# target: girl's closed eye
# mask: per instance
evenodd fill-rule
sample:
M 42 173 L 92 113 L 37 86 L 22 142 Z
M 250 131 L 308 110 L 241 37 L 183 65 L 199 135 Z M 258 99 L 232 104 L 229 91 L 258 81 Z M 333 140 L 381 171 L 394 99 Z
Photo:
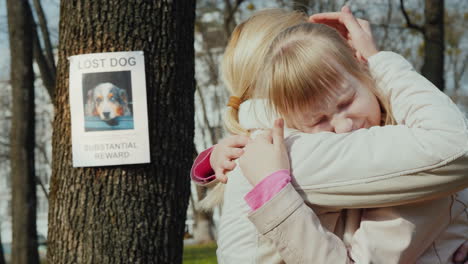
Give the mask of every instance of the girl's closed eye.
M 325 116 L 321 116 L 315 123 L 315 125 L 318 125 L 323 124 L 329 119 Z
M 344 109 L 350 106 L 354 101 L 356 93 L 353 93 L 353 95 L 346 99 L 342 102 L 338 104 L 338 109 Z

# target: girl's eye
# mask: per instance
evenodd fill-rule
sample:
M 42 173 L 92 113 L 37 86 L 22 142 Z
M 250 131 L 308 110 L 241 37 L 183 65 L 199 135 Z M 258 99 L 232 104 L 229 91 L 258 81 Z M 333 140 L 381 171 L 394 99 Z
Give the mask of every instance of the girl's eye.
M 343 109 L 349 106 L 353 103 L 354 99 L 354 97 L 353 95 L 350 99 L 338 105 L 339 110 L 340 109 Z
M 319 118 L 318 121 L 315 122 L 314 126 L 323 124 L 324 123 L 327 121 L 327 117 L 325 116 L 323 116 Z

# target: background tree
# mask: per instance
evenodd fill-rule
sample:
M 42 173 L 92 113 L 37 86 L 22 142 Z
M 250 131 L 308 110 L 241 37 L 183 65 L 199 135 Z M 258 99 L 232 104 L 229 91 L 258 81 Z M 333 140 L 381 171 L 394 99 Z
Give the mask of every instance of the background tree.
M 5 121 L 10 119 L 9 113 L 10 105 L 10 96 L 2 96 L 0 99 L 0 109 L 4 109 L 4 111 L 0 111 L 0 171 L 6 172 L 9 174 L 9 139 L 8 133 L 10 130 L 9 125 L 7 125 Z M 7 214 L 2 214 L 0 217 L 0 264 L 5 264 L 5 257 L 4 250 L 1 239 L 2 233 L 2 227 L 8 218 L 10 218 L 11 213 L 7 211 Z M 4 190 L 9 189 L 9 178 L 3 180 L 0 175 L 0 185 Z M 5 81 L 0 81 L 0 94 L 6 94 L 10 92 L 5 89 L 8 83 Z M 9 199 L 1 199 L 5 202 Z
M 30 264 L 39 263 L 39 257 L 37 249 L 35 173 L 34 154 L 35 141 L 34 110 L 34 74 L 32 65 L 33 61 L 33 51 L 30 44 L 33 39 L 33 25 L 27 0 L 16 1 L 7 0 L 8 23 L 11 60 L 12 112 L 10 144 L 10 158 L 12 185 L 12 227 L 13 231 L 12 254 L 12 264 Z
M 2 243 L 1 236 L 1 229 L 0 231 L 0 264 L 6 264 L 5 256 L 4 255 Z
M 444 0 L 425 0 L 424 5 L 424 24 L 421 26 L 413 23 L 404 6 L 404 0 L 400 0 L 401 10 L 406 20 L 407 27 L 416 30 L 422 34 L 424 39 L 424 62 L 421 71 L 422 75 L 436 85 L 440 90 L 444 90 L 445 86 L 444 77 L 444 51 L 445 47 L 444 32 Z
M 197 83 L 195 100 L 196 110 L 196 130 L 198 133 L 198 149 L 203 150 L 216 144 L 225 134 L 223 127 L 222 115 L 228 96 L 226 89 L 223 86 L 219 70 L 220 68 L 221 57 L 227 44 L 230 34 L 237 24 L 238 15 L 243 11 L 241 5 L 246 1 L 242 0 L 224 0 L 222 5 L 211 1 L 198 0 L 197 4 L 197 13 L 195 27 L 195 31 L 196 63 L 197 67 L 196 76 Z M 196 185 L 193 189 L 192 194 L 194 199 L 190 200 L 195 204 L 192 207 L 194 221 L 193 230 L 193 236 L 196 243 L 208 243 L 215 240 L 214 229 L 213 213 L 199 210 L 197 206 L 199 201 L 203 199 L 207 193 L 207 188 L 202 186 Z
M 195 1 L 126 1 L 122 0 L 106 1 L 75 0 L 61 2 L 59 53 L 57 76 L 53 146 L 53 167 L 49 200 L 48 263 L 181 263 L 185 217 L 190 189 L 188 174 L 192 160 L 193 133 L 194 55 L 193 45 L 195 6 Z M 88 168 L 72 168 L 70 129 L 68 56 L 86 53 L 131 50 L 144 50 L 145 58 L 151 152 L 151 164 Z

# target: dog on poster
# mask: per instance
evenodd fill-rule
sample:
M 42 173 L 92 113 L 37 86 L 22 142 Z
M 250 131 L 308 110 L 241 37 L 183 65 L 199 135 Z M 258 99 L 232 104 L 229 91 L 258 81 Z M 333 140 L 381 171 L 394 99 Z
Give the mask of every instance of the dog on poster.
M 127 91 L 109 82 L 105 82 L 107 83 L 102 83 L 89 90 L 87 94 L 87 101 L 85 107 L 85 116 L 97 116 L 103 121 L 111 125 L 117 125 L 116 117 L 123 116 L 132 116 L 131 111 L 129 107 Z

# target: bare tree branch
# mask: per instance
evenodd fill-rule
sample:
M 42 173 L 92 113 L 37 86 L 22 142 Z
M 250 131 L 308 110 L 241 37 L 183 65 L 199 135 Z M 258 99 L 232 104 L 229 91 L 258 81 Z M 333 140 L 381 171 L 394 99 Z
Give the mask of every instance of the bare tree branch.
M 234 15 L 237 11 L 239 7 L 244 1 L 245 0 L 235 0 L 234 6 L 231 5 L 231 1 L 229 0 L 225 0 L 225 4 L 224 21 L 225 30 L 226 36 L 230 36 L 231 33 L 235 26 L 235 24 L 233 20 L 234 16 Z
M 49 196 L 47 191 L 44 185 L 41 180 L 37 175 L 35 178 L 37 184 L 39 184 L 47 200 L 49 199 Z
M 462 65 L 459 72 L 456 68 L 455 66 L 453 70 L 454 74 L 454 84 L 455 90 L 458 90 L 460 88 L 460 84 L 467 66 L 468 62 L 468 57 L 465 56 L 465 57 L 462 63 L 460 64 Z M 453 63 L 456 64 L 458 63 Z
M 39 21 L 39 26 L 41 30 L 42 36 L 44 42 L 45 48 L 45 52 L 48 63 L 51 71 L 55 72 L 56 70 L 55 62 L 53 54 L 53 50 L 50 38 L 49 31 L 47 26 L 47 22 L 40 0 L 33 0 L 34 5 Z
M 51 163 L 48 157 L 47 152 L 45 149 L 43 144 L 39 145 L 40 144 L 36 144 L 36 148 L 40 153 L 41 151 L 41 153 L 43 157 L 45 162 L 50 165 Z
M 387 44 L 389 33 L 389 26 L 391 21 L 393 10 L 392 4 L 392 0 L 388 0 L 387 3 L 387 10 L 386 19 L 384 23 L 383 30 L 384 28 L 384 34 L 380 41 L 380 47 L 378 47 L 382 50 L 384 49 L 386 42 Z
M 400 8 L 404 17 L 406 21 L 407 27 L 413 29 L 414 29 L 420 32 L 424 35 L 425 33 L 425 29 L 422 27 L 413 23 L 412 23 L 406 10 L 405 9 L 404 4 L 404 0 L 400 0 Z
M 48 62 L 42 51 L 38 37 L 37 30 L 33 30 L 33 42 L 34 48 L 33 52 L 34 54 L 34 58 L 38 66 L 41 76 L 42 81 L 52 101 L 54 100 L 55 92 L 55 70 L 52 70 L 51 66 Z
M 213 128 L 210 126 L 207 114 L 206 107 L 202 92 L 198 85 L 196 87 L 196 91 L 197 91 L 201 101 L 201 103 L 203 114 L 203 119 L 205 124 L 208 129 L 211 142 L 211 145 L 215 144 L 216 140 L 215 136 L 212 130 Z
M 54 100 L 55 78 L 56 78 L 55 63 L 53 59 L 53 54 L 52 56 L 52 60 L 51 62 L 44 56 L 42 47 L 39 40 L 39 36 L 37 30 L 37 26 L 32 19 L 33 29 L 33 51 L 34 59 L 38 65 L 41 76 L 43 83 L 46 88 L 52 102 Z M 30 4 L 26 0 L 27 11 L 32 18 L 32 10 Z M 49 37 L 48 32 L 45 36 Z M 50 38 L 48 41 L 50 42 Z M 46 54 L 48 53 L 46 50 Z M 44 37 L 44 31 L 43 33 Z

